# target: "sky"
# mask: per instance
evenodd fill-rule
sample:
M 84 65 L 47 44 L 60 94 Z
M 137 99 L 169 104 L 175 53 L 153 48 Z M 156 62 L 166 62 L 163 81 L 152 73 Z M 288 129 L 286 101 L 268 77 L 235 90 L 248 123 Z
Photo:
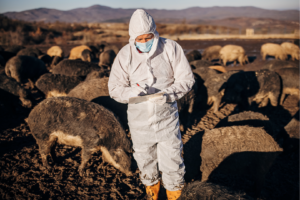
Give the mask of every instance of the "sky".
M 143 8 L 150 9 L 154 8 L 159 9 L 182 9 L 197 6 L 201 7 L 222 6 L 253 6 L 261 8 L 270 9 L 284 10 L 291 9 L 295 9 L 299 10 L 299 0 L 225 0 L 160 0 L 150 0 L 146 1 L 142 0 L 0 0 L 0 13 L 12 11 L 21 11 L 38 8 L 44 7 L 45 8 L 52 8 L 62 10 L 68 10 L 81 7 L 88 7 L 97 4 L 111 7 L 116 8 Z

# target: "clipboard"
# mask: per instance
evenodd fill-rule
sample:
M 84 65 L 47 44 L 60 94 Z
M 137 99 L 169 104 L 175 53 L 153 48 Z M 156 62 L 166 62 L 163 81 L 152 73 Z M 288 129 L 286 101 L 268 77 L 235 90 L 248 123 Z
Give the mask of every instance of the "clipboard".
M 134 97 L 129 98 L 129 104 L 135 104 L 148 101 L 149 100 L 153 98 L 161 97 L 166 93 L 162 92 L 161 93 L 157 93 L 149 95 L 140 96 Z

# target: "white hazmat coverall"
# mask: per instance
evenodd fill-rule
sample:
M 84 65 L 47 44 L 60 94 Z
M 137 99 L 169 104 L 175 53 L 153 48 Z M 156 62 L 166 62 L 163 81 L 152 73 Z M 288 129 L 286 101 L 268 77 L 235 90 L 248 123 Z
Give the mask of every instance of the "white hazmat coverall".
M 141 172 L 140 175 L 141 180 L 147 187 L 156 184 L 160 179 L 159 171 L 162 171 L 162 180 L 165 188 L 170 191 L 174 191 L 182 189 L 184 182 L 185 166 L 181 157 L 182 147 L 181 135 L 179 127 L 179 118 L 177 104 L 176 100 L 184 96 L 192 87 L 194 83 L 194 77 L 189 64 L 180 45 L 171 40 L 159 37 L 154 20 L 148 13 L 141 9 L 137 9 L 132 15 L 129 26 L 129 32 L 130 38 L 128 44 L 122 48 L 116 57 L 111 70 L 108 85 L 110 96 L 117 101 L 123 103 L 128 103 L 130 97 L 132 97 L 132 92 L 137 83 L 144 88 L 149 87 L 147 91 L 150 94 L 161 92 L 168 94 L 167 102 L 162 105 L 156 104 L 149 101 L 136 104 L 129 104 L 127 113 L 128 115 L 128 120 L 134 151 L 133 155 Z M 154 33 L 154 41 L 150 52 L 146 53 L 139 53 L 136 48 L 135 43 L 136 37 L 145 34 Z

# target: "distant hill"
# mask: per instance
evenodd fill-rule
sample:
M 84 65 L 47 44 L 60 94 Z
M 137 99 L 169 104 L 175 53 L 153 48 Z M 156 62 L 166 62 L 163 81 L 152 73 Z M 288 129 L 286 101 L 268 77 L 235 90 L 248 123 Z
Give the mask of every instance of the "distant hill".
M 194 22 L 199 21 L 216 20 L 220 20 L 228 18 L 238 18 L 242 17 L 247 18 L 265 18 L 277 20 L 284 20 L 299 21 L 299 10 L 287 10 L 283 11 L 262 9 L 260 8 L 247 6 L 249 7 L 195 7 L 179 10 L 151 9 L 146 9 L 154 18 L 157 22 L 168 23 L 168 22 L 175 23 L 185 20 Z M 57 21 L 66 22 L 128 22 L 135 9 L 128 9 L 114 8 L 98 5 L 85 8 L 79 8 L 65 11 L 53 9 L 41 8 L 23 11 L 21 12 L 7 12 L 2 14 L 12 19 L 17 19 L 27 21 L 38 21 L 53 22 Z

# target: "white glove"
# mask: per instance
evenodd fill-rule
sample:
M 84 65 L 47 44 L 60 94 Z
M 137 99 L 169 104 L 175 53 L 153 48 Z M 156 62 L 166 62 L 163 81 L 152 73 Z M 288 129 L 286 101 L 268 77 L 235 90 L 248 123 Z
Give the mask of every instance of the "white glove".
M 162 105 L 166 103 L 167 99 L 167 95 L 165 93 L 165 95 L 157 97 L 156 97 L 149 99 L 149 101 L 155 104 Z

